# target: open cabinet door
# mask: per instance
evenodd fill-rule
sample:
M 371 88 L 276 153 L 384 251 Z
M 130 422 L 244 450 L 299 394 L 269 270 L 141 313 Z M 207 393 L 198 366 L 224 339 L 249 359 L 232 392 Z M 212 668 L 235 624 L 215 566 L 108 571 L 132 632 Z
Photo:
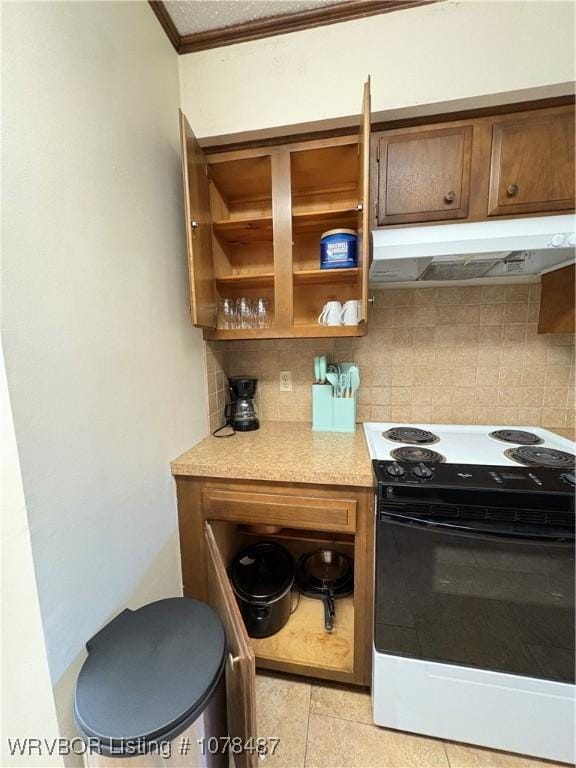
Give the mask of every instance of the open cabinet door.
M 193 325 L 211 328 L 216 328 L 217 311 L 212 250 L 212 242 L 209 185 L 205 156 L 183 112 L 179 110 L 184 193 L 184 199 L 191 305 L 191 314 Z
M 248 746 L 248 751 L 233 755 L 236 768 L 255 768 L 258 761 L 255 751 L 250 751 L 250 747 L 255 747 L 257 736 L 255 710 L 255 658 L 228 577 L 212 528 L 209 523 L 205 523 L 205 537 L 207 548 L 207 589 L 208 601 L 220 617 L 225 627 L 228 643 L 228 656 L 226 668 L 226 681 L 228 724 L 228 733 L 231 739 L 237 739 L 236 743 Z
M 576 322 L 576 304 L 575 289 L 576 271 L 573 264 L 543 274 L 541 280 L 541 296 L 538 329 L 538 333 L 574 333 Z
M 370 148 L 371 110 L 370 77 L 364 85 L 359 140 L 359 185 L 360 195 L 357 227 L 358 237 L 358 260 L 361 271 L 361 320 L 366 322 L 368 315 L 368 278 L 370 266 Z

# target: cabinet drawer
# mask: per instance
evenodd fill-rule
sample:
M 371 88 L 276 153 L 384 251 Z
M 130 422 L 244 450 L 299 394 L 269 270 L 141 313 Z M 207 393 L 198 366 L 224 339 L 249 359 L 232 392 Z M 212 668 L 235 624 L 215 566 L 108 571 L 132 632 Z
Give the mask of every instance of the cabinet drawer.
M 214 489 L 207 489 L 202 492 L 206 519 L 237 521 L 241 523 L 256 523 L 280 525 L 286 527 L 314 530 L 352 532 L 356 531 L 356 511 L 357 503 L 355 499 L 321 498 L 273 494 L 265 494 Z

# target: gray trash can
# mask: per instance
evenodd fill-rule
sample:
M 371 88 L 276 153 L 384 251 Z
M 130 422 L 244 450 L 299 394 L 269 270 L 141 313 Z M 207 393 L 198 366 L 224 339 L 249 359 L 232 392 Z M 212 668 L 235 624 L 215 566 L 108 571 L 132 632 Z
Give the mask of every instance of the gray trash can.
M 171 598 L 152 603 L 135 611 L 124 610 L 87 643 L 88 656 L 77 679 L 75 698 L 75 721 L 85 743 L 84 765 L 98 768 L 128 766 L 132 768 L 164 766 L 185 766 L 203 768 L 219 768 L 228 764 L 225 738 L 227 733 L 225 682 L 226 637 L 223 625 L 216 613 L 206 604 L 187 598 Z

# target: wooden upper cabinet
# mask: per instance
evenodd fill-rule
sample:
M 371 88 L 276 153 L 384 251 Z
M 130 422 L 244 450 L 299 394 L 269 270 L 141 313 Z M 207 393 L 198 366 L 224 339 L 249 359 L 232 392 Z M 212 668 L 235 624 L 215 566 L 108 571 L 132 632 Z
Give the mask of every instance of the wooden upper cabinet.
M 575 131 L 574 104 L 521 111 L 482 116 L 460 120 L 453 114 L 455 120 L 379 132 L 373 137 L 373 145 L 378 154 L 372 166 L 372 190 L 378 204 L 372 210 L 372 226 L 416 225 L 434 221 L 484 221 L 496 216 L 525 216 L 563 212 L 575 208 Z
M 187 244 L 192 321 L 194 325 L 209 328 L 216 328 L 217 308 L 214 279 L 214 265 L 212 255 L 212 228 L 208 176 L 205 156 L 184 114 L 180 111 L 180 128 L 184 197 L 185 223 Z
M 366 326 L 370 256 L 370 81 L 365 84 L 360 133 L 301 141 L 281 140 L 276 145 L 250 146 L 203 152 L 184 115 L 180 114 L 192 320 L 194 325 L 203 327 L 205 339 L 235 339 L 358 336 L 366 334 Z M 353 229 L 358 231 L 358 266 L 345 269 L 322 269 L 320 262 L 321 238 L 323 233 L 335 229 Z M 255 327 L 245 320 L 250 327 L 239 328 L 224 317 L 224 306 L 241 298 L 267 300 L 267 321 Z M 317 321 L 325 303 L 332 300 L 361 300 L 360 323 L 348 326 L 323 326 Z
M 573 208 L 575 200 L 575 165 L 574 136 L 575 130 L 574 113 L 571 109 L 560 112 L 521 115 L 495 122 L 493 128 L 488 215 L 511 215 L 563 210 Z
M 228 643 L 228 658 L 226 664 L 226 683 L 228 726 L 228 735 L 240 744 L 253 747 L 257 737 L 255 707 L 255 657 L 226 571 L 226 567 L 212 527 L 209 523 L 205 523 L 204 533 L 207 557 L 207 580 L 208 602 L 218 614 L 224 625 Z M 255 752 L 249 750 L 234 755 L 235 768 L 256 768 L 258 760 Z
M 381 136 L 378 146 L 378 196 L 377 225 L 398 224 L 465 218 L 468 214 L 472 141 L 472 125 L 429 130 L 407 131 Z

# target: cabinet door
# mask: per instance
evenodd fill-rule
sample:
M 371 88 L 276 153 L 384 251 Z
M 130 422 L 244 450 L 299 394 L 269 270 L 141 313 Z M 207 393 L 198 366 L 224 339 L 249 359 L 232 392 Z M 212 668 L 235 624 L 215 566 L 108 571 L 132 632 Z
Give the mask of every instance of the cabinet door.
M 226 667 L 226 681 L 228 724 L 228 734 L 233 739 L 238 739 L 242 745 L 253 745 L 257 737 L 255 711 L 255 658 L 227 574 L 226 568 L 218 547 L 212 528 L 209 523 L 205 523 L 205 538 L 207 554 L 207 594 L 209 604 L 216 610 L 224 625 L 228 641 L 229 654 Z M 254 768 L 257 764 L 257 757 L 254 752 L 245 751 L 240 754 L 234 754 L 235 768 Z
M 465 218 L 468 214 L 472 141 L 472 125 L 449 128 L 410 132 L 381 137 L 378 146 L 378 202 L 377 225 L 409 223 Z
M 576 273 L 574 265 L 570 265 L 542 275 L 540 310 L 538 328 L 538 333 L 574 333 L 576 320 L 575 298 L 575 281 Z
M 217 310 L 214 276 L 209 190 L 207 166 L 204 154 L 184 114 L 180 110 L 180 129 L 184 194 L 184 204 L 188 259 L 192 321 L 194 325 L 209 328 L 216 328 Z
M 361 321 L 367 321 L 368 297 L 368 281 L 370 265 L 370 145 L 371 111 L 370 77 L 364 85 L 359 138 L 359 187 L 361 198 L 359 207 L 357 227 L 358 237 L 358 250 L 359 264 L 361 271 Z
M 509 215 L 563 210 L 574 207 L 575 187 L 574 112 L 570 110 L 546 115 L 527 115 L 497 122 L 493 126 L 493 134 L 488 208 L 488 215 Z

